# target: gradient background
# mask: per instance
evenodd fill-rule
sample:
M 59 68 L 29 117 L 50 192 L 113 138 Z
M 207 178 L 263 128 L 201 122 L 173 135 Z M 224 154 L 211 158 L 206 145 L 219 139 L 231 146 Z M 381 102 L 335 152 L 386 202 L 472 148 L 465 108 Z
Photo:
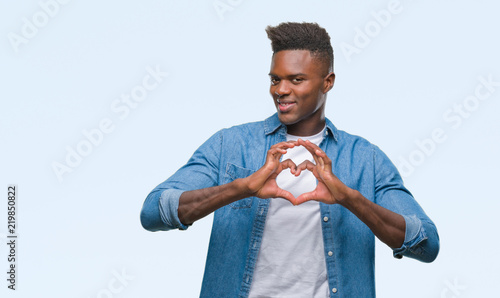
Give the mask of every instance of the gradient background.
M 500 82 L 499 4 L 493 1 L 384 1 L 247 1 L 71 1 L 59 7 L 27 42 L 14 47 L 8 37 L 22 32 L 23 18 L 31 20 L 43 11 L 38 1 L 0 1 L 0 79 L 2 93 L 0 115 L 0 187 L 4 189 L 0 201 L 0 241 L 5 244 L 6 228 L 7 183 L 18 184 L 18 291 L 7 290 L 7 245 L 0 246 L 1 297 L 198 297 L 213 217 L 207 216 L 185 232 L 147 232 L 140 226 L 139 213 L 147 193 L 177 170 L 200 144 L 221 128 L 265 118 L 275 112 L 268 90 L 271 47 L 263 28 L 285 21 L 314 21 L 325 27 L 331 36 L 335 54 L 336 83 L 328 98 L 327 115 L 339 129 L 365 137 L 384 151 L 403 172 L 401 160 L 414 159 L 416 166 L 404 176 L 406 185 L 439 228 L 442 251 L 434 263 L 424 264 L 410 259 L 394 260 L 390 249 L 377 242 L 376 277 L 378 297 L 492 297 L 497 290 L 500 261 L 496 249 L 500 243 L 495 233 L 500 223 L 498 185 L 500 162 L 500 120 L 500 87 L 495 87 L 488 99 L 482 100 L 464 117 L 449 111 L 473 94 L 482 76 Z M 68 150 L 86 139 L 81 130 L 94 130 L 105 117 L 111 120 L 115 128 L 60 182 L 52 168 L 54 162 L 64 163 Z M 170 75 L 123 119 L 110 108 L 113 102 L 142 83 L 148 66 L 157 67 Z M 401 10 L 376 32 L 356 54 L 347 55 L 342 49 L 353 44 L 360 31 L 375 30 L 376 14 L 394 4 Z M 446 138 L 424 155 L 415 142 L 430 138 L 434 129 L 441 129 Z M 115 282 L 115 274 L 124 270 L 132 278 L 123 284 Z M 219 14 L 214 4 L 225 3 L 231 9 Z M 446 121 L 444 113 L 460 118 L 461 123 Z

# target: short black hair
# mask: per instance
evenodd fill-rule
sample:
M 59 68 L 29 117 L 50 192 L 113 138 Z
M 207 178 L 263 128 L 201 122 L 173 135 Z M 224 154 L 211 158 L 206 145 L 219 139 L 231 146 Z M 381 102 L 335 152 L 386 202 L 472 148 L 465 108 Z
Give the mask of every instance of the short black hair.
M 309 23 L 285 22 L 280 24 L 277 26 L 267 26 L 266 30 L 268 37 L 271 41 L 271 46 L 274 53 L 284 50 L 309 50 L 312 56 L 319 59 L 321 63 L 325 63 L 328 67 L 328 71 L 333 71 L 333 64 L 334 60 L 333 49 L 330 42 L 330 37 L 327 31 L 316 23 Z

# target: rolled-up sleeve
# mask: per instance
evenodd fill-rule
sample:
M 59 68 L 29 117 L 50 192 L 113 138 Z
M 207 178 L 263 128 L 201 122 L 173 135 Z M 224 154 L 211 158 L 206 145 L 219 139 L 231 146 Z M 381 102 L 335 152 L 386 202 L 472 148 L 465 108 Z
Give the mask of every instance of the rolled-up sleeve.
M 198 148 L 186 164 L 165 181 L 160 184 L 148 194 L 143 205 L 140 216 L 141 224 L 146 230 L 153 231 L 166 231 L 174 229 L 186 230 L 189 226 L 181 223 L 178 214 L 179 199 L 183 192 L 215 186 L 218 182 L 219 168 L 223 130 L 214 135 Z
M 416 259 L 423 262 L 431 262 L 437 257 L 439 250 L 439 238 L 436 226 L 413 197 L 411 193 L 404 186 L 403 181 L 397 169 L 389 159 L 378 147 L 374 146 L 375 180 L 375 202 L 380 205 L 390 210 L 403 216 L 406 225 L 404 242 L 401 247 L 393 249 L 393 256 L 396 258 L 408 257 Z
M 176 189 L 167 189 L 161 193 L 159 201 L 159 209 L 160 215 L 162 220 L 167 226 L 177 228 L 181 230 L 187 230 L 188 226 L 181 223 L 178 216 L 178 209 L 179 201 L 181 194 L 185 191 Z

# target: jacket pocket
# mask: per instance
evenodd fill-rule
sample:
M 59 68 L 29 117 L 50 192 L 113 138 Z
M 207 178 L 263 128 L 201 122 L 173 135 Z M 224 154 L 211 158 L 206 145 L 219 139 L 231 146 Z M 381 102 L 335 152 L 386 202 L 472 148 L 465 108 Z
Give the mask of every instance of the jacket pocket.
M 238 166 L 231 163 L 227 163 L 225 176 L 224 177 L 224 184 L 228 183 L 240 178 L 246 178 L 256 171 Z M 229 204 L 230 208 L 237 209 L 250 208 L 252 204 L 254 197 L 249 197 L 234 202 Z

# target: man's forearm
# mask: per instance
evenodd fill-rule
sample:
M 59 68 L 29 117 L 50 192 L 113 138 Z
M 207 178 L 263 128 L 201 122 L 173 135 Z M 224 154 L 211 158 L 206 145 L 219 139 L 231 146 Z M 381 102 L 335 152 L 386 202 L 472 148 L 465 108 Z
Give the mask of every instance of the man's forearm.
M 400 248 L 404 242 L 405 236 L 405 220 L 402 216 L 379 205 L 367 199 L 359 192 L 355 190 L 352 190 L 347 198 L 343 200 L 339 203 L 349 210 L 368 226 L 374 234 L 376 236 L 383 242 L 392 248 Z
M 247 189 L 242 179 L 238 179 L 226 184 L 202 189 L 183 192 L 179 199 L 178 216 L 181 222 L 186 225 L 189 225 L 222 207 L 231 203 L 249 196 Z
M 280 162 L 281 156 L 286 153 L 286 149 L 292 148 L 296 146 L 295 142 L 281 142 L 274 145 L 268 150 L 266 158 L 266 163 L 257 171 L 245 178 L 237 179 L 229 183 L 218 186 L 185 192 L 179 197 L 178 215 L 179 219 L 183 224 L 188 225 L 224 206 L 238 200 L 253 196 L 265 199 L 273 197 L 281 197 L 289 200 L 293 200 L 293 195 L 277 186 L 275 179 L 280 172 L 287 168 L 295 169 L 296 165 L 290 160 Z

